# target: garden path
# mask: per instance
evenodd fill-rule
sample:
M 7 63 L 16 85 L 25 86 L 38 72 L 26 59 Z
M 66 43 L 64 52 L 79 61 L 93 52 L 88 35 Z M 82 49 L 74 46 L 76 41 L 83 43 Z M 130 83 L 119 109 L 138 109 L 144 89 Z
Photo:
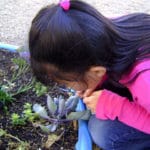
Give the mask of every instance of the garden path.
M 31 21 L 37 12 L 41 7 L 53 2 L 57 2 L 59 0 L 23 0 L 25 1 L 19 0 L 0 0 L 0 42 L 2 42 L 17 45 L 24 45 L 24 44 L 27 40 L 28 33 L 31 22 Z M 120 0 L 122 1 L 114 0 L 87 0 L 85 1 L 96 7 L 102 13 L 107 16 L 117 16 L 134 12 L 143 12 L 150 13 L 150 0 Z

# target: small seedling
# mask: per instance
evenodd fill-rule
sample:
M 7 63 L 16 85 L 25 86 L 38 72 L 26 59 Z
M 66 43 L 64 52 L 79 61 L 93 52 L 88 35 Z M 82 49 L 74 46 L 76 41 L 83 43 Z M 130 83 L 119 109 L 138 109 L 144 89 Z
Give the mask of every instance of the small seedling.
M 11 104 L 14 99 L 11 94 L 10 94 L 6 92 L 0 88 L 0 108 L 6 110 L 7 110 L 7 106 L 10 102 Z
M 26 124 L 28 123 L 26 122 L 33 122 L 40 117 L 39 116 L 39 115 L 33 112 L 32 111 L 32 104 L 28 103 L 25 103 L 24 105 L 24 109 L 21 115 L 14 113 L 11 115 L 11 119 L 12 123 L 14 126 L 18 126 L 18 125 L 22 126 Z
M 21 116 L 24 116 L 25 120 L 29 122 L 33 122 L 35 120 L 39 118 L 39 115 L 33 112 L 32 109 L 32 104 L 28 103 L 25 103 L 24 108 L 23 115 Z
M 12 59 L 12 61 L 13 62 L 15 66 L 14 67 L 13 65 L 11 69 L 13 70 L 12 76 L 10 80 L 4 78 L 2 82 L 1 84 L 0 82 L 0 108 L 4 109 L 5 111 L 7 108 L 8 104 L 9 104 L 14 100 L 16 95 L 23 93 L 27 91 L 33 87 L 35 80 L 34 78 L 29 80 L 28 81 L 28 82 L 23 84 L 19 86 L 17 82 L 18 78 L 21 78 L 23 74 L 24 75 L 29 69 L 29 64 L 27 64 L 27 63 L 24 59 L 20 58 L 16 58 Z
M 12 61 L 15 65 L 15 67 L 11 82 L 15 81 L 15 80 L 21 76 L 21 75 L 26 73 L 29 69 L 29 65 L 27 64 L 26 60 L 25 60 L 21 58 L 13 58 Z
M 11 103 L 14 98 L 9 94 L 1 89 L 0 90 L 0 102 L 4 104 L 2 105 L 8 105 L 6 104 Z
M 1 109 L 7 110 L 7 106 L 15 100 L 15 96 L 17 95 L 25 92 L 32 88 L 33 85 L 35 81 L 34 79 L 30 82 L 24 85 L 22 85 L 18 88 L 17 89 L 15 83 L 11 83 L 11 82 L 5 79 L 6 80 L 4 80 L 6 84 L 0 85 L 0 108 L 3 108 Z
M 35 88 L 34 86 L 33 90 L 36 94 L 38 97 L 39 97 L 47 93 L 48 92 L 48 88 L 41 83 L 40 82 L 36 82 L 35 84 Z
M 48 132 L 54 132 L 57 128 L 60 123 L 68 121 L 77 120 L 79 119 L 88 120 L 90 116 L 90 110 L 80 111 L 82 112 L 76 112 L 76 107 L 78 103 L 79 99 L 79 97 L 75 96 L 71 96 L 65 101 L 63 97 L 61 95 L 59 98 L 55 98 L 53 99 L 49 96 L 51 95 L 47 95 L 47 106 L 49 113 L 46 111 L 45 107 L 44 107 L 39 104 L 34 104 L 33 106 L 33 110 L 42 118 L 48 121 L 48 122 L 52 122 L 50 124 L 45 126 L 43 125 L 39 125 L 43 131 Z
M 23 118 L 19 115 L 17 113 L 13 113 L 11 116 L 11 120 L 13 125 L 16 126 L 17 125 L 18 127 L 18 125 L 22 126 L 26 124 L 25 119 L 26 118 Z
M 35 81 L 35 79 L 32 79 L 32 81 L 27 83 L 28 84 L 23 85 L 18 88 L 16 92 L 13 93 L 13 96 L 26 92 L 32 88 Z
M 2 136 L 9 138 L 10 138 L 17 141 L 18 143 L 17 148 L 16 146 L 16 150 L 25 150 L 30 148 L 30 144 L 19 139 L 18 137 L 14 136 L 13 135 L 8 133 L 4 130 L 0 128 L 0 137 L 4 137 Z M 12 142 L 12 144 L 13 144 L 13 143 Z

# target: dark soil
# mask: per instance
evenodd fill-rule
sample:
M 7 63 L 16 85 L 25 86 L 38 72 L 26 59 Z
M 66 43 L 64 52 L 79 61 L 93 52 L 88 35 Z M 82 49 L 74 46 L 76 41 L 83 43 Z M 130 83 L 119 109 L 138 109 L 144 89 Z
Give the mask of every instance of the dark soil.
M 13 126 L 11 122 L 11 115 L 12 113 L 16 113 L 21 114 L 23 110 L 23 105 L 27 102 L 32 104 L 39 103 L 43 105 L 47 104 L 46 103 L 46 95 L 38 97 L 37 96 L 33 90 L 32 88 L 28 91 L 15 96 L 15 100 L 7 106 L 8 110 L 4 111 L 1 107 L 0 112 L 0 129 L 4 129 L 8 133 L 14 136 L 19 138 L 21 140 L 29 143 L 29 145 L 28 149 L 31 150 L 44 150 L 48 149 L 44 146 L 48 138 L 48 135 L 42 132 L 40 128 L 32 126 L 34 125 L 30 122 L 23 126 Z M 71 122 L 67 122 L 67 123 L 60 125 L 60 126 L 54 134 L 59 135 L 63 133 L 60 139 L 53 144 L 49 149 L 52 150 L 73 150 L 76 142 L 77 142 L 77 130 L 73 128 L 73 123 Z M 13 69 L 15 68 L 14 64 L 11 60 L 12 58 L 16 58 L 20 56 L 16 53 L 13 53 L 2 50 L 0 50 L 0 86 L 4 84 L 4 79 L 10 80 L 14 71 Z M 2 136 L 1 138 L 0 136 L 0 150 L 10 149 L 9 150 L 17 149 L 15 145 L 17 141 L 11 138 Z M 26 84 L 30 81 L 31 81 L 33 76 L 31 71 L 28 71 L 28 72 L 24 74 L 15 81 L 16 85 L 15 88 L 19 88 L 21 84 Z M 53 97 L 60 94 L 67 96 L 67 94 L 61 91 L 59 87 L 55 84 L 53 82 L 49 88 L 49 92 L 52 96 Z

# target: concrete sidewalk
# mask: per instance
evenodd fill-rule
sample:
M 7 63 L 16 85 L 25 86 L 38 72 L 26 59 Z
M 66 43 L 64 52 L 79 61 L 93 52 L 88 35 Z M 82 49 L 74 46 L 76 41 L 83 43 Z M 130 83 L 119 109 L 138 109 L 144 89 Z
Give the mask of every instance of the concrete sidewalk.
M 19 0 L 0 0 L 0 42 L 17 45 L 24 45 L 25 41 L 27 41 L 27 38 L 30 25 L 33 18 L 36 14 L 40 8 L 50 3 L 57 2 L 59 1 L 51 0 L 23 0 L 25 1 Z M 114 0 L 87 0 L 85 1 L 96 7 L 102 13 L 107 16 L 117 16 L 134 12 L 141 12 L 150 13 L 150 0 L 120 0 L 122 1 Z

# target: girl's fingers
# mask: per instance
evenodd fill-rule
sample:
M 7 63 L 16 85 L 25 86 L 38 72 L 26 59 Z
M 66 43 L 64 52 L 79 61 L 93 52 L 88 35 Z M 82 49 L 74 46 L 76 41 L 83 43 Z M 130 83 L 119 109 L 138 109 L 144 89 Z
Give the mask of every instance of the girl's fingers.
M 93 113 L 95 113 L 98 100 L 100 95 L 102 91 L 100 90 L 101 91 L 96 91 L 90 94 L 90 96 L 84 97 L 83 96 L 83 101 L 86 105 L 92 112 Z M 88 92 L 85 94 L 88 94 L 92 91 L 90 90 L 85 92 Z
M 83 97 L 87 97 L 91 95 L 93 91 L 93 89 L 88 89 L 84 92 Z
M 87 97 L 91 95 L 93 91 L 92 89 L 88 89 L 85 91 L 76 91 L 76 94 L 80 97 L 82 98 Z
M 86 104 L 90 104 L 91 102 L 91 98 L 87 97 L 85 97 L 84 99 L 83 97 L 83 102 Z

